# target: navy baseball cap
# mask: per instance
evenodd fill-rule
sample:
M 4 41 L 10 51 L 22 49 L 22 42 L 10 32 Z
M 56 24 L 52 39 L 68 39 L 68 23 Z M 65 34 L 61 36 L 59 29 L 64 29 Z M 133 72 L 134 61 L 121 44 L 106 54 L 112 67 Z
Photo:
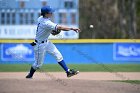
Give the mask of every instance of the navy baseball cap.
M 45 6 L 41 8 L 41 13 L 52 13 L 56 10 L 52 8 L 53 7 L 47 6 Z

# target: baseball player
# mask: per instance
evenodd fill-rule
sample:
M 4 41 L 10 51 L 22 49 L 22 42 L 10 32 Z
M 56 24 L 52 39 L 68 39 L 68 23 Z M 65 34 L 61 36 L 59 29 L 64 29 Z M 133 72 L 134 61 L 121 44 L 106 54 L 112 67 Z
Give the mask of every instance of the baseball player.
M 67 75 L 67 77 L 70 77 L 79 73 L 80 72 L 72 69 L 69 69 L 65 63 L 65 62 L 62 55 L 61 54 L 54 44 L 48 40 L 49 35 L 51 34 L 55 35 L 60 33 L 62 29 L 64 31 L 68 31 L 72 30 L 76 32 L 80 32 L 80 29 L 78 28 L 76 28 L 64 26 L 57 24 L 53 23 L 50 19 L 50 16 L 51 18 L 53 11 L 54 13 L 54 9 L 49 6 L 45 6 L 41 8 L 41 15 L 38 19 L 38 23 L 36 33 L 35 41 L 32 43 L 30 44 L 33 46 L 35 55 L 35 61 L 33 65 L 31 67 L 30 71 L 26 77 L 27 78 L 32 78 L 35 71 L 41 67 L 43 63 L 45 54 L 46 54 L 46 52 L 54 56 L 58 63 L 65 71 Z

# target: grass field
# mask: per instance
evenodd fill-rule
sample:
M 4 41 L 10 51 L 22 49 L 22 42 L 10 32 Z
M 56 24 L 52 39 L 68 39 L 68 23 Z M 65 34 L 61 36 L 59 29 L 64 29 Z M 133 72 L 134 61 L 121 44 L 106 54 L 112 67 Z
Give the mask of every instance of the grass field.
M 115 82 L 122 82 L 134 84 L 140 84 L 140 80 L 118 80 Z
M 107 65 L 99 64 L 69 64 L 68 66 L 71 68 L 77 69 L 81 72 L 140 72 L 140 64 L 105 64 Z M 29 70 L 31 65 L 29 64 L 0 64 L 0 72 L 25 72 Z M 57 64 L 44 64 L 42 68 L 44 71 L 53 72 L 59 72 L 64 70 Z

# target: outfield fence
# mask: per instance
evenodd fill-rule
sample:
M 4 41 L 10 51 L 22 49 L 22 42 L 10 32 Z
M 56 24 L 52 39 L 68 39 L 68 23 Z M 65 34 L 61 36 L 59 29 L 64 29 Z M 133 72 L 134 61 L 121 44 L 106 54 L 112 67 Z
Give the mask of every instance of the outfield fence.
M 108 64 L 121 64 L 136 63 L 140 63 L 140 39 L 82 39 L 66 40 L 63 39 L 59 40 L 51 40 L 61 52 L 66 62 L 72 64 L 95 64 L 99 63 Z M 5 63 L 12 64 L 21 64 L 26 62 L 27 63 L 32 63 L 34 60 L 34 54 L 33 47 L 28 44 L 34 41 L 32 40 L 16 40 L 18 39 L 11 40 L 5 39 L 7 40 L 1 39 L 0 42 L 0 63 L 5 64 Z M 47 54 L 44 62 L 45 64 L 49 63 L 55 64 L 57 63 L 55 59 L 50 55 Z

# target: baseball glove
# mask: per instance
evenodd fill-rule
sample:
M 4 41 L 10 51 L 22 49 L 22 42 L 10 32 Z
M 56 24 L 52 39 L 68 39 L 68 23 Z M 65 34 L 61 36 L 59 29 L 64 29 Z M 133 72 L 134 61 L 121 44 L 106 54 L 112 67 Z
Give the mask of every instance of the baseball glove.
M 51 34 L 53 35 L 57 35 L 62 31 L 60 30 L 52 30 Z

